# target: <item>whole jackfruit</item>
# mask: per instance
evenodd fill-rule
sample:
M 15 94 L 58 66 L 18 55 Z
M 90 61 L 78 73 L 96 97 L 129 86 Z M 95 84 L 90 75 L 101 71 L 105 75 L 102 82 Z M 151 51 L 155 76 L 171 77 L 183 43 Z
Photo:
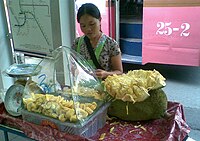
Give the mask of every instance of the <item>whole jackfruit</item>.
M 137 121 L 155 119 L 165 116 L 164 115 L 167 108 L 167 99 L 166 95 L 162 89 L 160 89 L 166 85 L 165 80 L 166 80 L 158 71 L 154 70 L 153 71 L 149 70 L 145 70 L 139 69 L 141 70 L 137 70 L 129 71 L 128 73 L 120 75 L 116 75 L 108 76 L 103 82 L 106 90 L 111 96 L 114 99 L 111 104 L 108 111 L 108 115 L 115 116 L 124 120 Z
M 132 103 L 133 102 L 125 102 L 121 100 L 116 100 L 112 102 L 108 109 L 108 115 L 112 116 L 117 117 L 123 120 L 134 121 L 142 121 L 146 120 L 157 119 L 163 117 L 165 115 L 167 107 L 167 97 L 165 93 L 162 89 L 156 89 L 158 90 L 153 90 L 149 91 L 150 96 L 146 99 L 144 101 Z

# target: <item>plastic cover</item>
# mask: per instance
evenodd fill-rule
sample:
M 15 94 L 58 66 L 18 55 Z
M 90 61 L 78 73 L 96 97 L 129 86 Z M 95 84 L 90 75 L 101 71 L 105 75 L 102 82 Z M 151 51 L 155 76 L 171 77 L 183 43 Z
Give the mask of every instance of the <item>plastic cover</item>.
M 32 80 L 28 80 L 24 90 L 23 99 L 24 108 L 29 111 L 34 112 L 54 118 L 59 120 L 62 122 L 78 122 L 83 123 L 89 119 L 94 113 L 98 111 L 105 102 L 108 102 L 108 96 L 103 87 L 100 80 L 96 76 L 93 69 L 86 60 L 73 50 L 67 47 L 62 46 L 54 50 L 54 51 L 39 62 L 38 66 L 43 66 L 39 74 L 39 75 L 32 77 Z

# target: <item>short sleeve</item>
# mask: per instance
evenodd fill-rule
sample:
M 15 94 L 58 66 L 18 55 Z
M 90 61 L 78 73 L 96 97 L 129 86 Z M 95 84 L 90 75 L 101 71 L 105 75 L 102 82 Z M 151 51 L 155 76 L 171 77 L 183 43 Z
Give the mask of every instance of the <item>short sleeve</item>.
M 114 39 L 110 38 L 111 39 L 107 41 L 111 42 L 109 44 L 110 48 L 109 46 L 110 52 L 109 50 L 110 53 L 111 58 L 112 56 L 116 56 L 120 54 L 121 52 L 119 45 Z

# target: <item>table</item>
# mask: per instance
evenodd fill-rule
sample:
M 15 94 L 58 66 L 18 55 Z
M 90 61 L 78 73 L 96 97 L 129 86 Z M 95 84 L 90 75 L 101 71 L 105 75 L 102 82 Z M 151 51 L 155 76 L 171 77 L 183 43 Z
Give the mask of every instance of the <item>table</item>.
M 142 141 L 182 141 L 187 136 L 190 131 L 190 127 L 187 124 L 185 120 L 183 105 L 179 103 L 175 102 L 170 102 L 169 100 L 167 112 L 171 114 L 171 117 L 141 122 L 130 122 L 124 121 L 117 119 L 107 120 L 106 125 L 101 129 L 99 129 L 97 133 L 93 136 L 89 138 L 85 138 L 77 135 L 71 135 L 57 130 L 50 127 L 42 126 L 33 124 L 25 121 L 20 117 L 13 117 L 8 114 L 5 109 L 2 103 L 0 105 L 0 125 L 1 123 L 0 129 L 4 131 L 5 135 L 9 132 L 15 133 L 19 135 L 42 141 L 64 141 L 68 140 L 73 141 L 88 141 L 99 140 L 101 135 L 105 135 L 102 140 L 107 141 L 125 141 L 123 140 L 130 141 Z

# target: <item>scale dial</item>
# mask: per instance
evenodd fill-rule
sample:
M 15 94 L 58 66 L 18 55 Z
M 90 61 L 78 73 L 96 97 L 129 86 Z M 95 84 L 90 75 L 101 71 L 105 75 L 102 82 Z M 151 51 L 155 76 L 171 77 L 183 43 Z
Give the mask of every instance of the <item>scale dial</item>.
M 10 115 L 15 116 L 19 116 L 21 115 L 22 103 L 22 97 L 24 90 L 24 86 L 19 84 L 15 84 L 10 87 L 9 88 L 6 93 L 4 103 L 6 110 Z

